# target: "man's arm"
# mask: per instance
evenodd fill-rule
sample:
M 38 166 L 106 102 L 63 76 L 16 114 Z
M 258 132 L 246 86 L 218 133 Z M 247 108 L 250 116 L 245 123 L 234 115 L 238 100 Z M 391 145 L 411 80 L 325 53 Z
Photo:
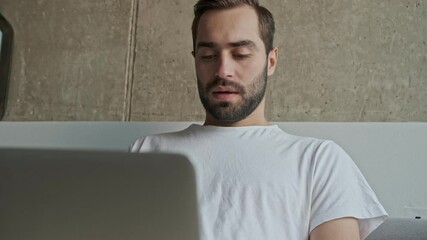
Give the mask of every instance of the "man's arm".
M 350 217 L 345 217 L 347 218 L 342 218 L 333 220 L 323 223 L 318 226 L 311 232 L 310 236 L 310 240 L 360 240 L 359 227 L 358 220 Z

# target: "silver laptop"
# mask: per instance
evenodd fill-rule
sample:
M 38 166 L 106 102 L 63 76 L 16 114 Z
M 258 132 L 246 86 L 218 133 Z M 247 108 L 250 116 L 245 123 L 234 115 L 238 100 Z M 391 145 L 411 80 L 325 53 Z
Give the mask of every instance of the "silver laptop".
M 194 240 L 199 239 L 195 179 L 193 167 L 184 156 L 169 154 L 142 154 L 111 152 L 0 149 L 0 239 L 15 240 L 138 240 L 144 239 L 155 240 L 177 239 Z

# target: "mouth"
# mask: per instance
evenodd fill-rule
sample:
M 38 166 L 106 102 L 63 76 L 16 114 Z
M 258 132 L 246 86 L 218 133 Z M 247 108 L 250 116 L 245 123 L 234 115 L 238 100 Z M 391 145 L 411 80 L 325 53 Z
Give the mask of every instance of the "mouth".
M 213 100 L 222 101 L 229 101 L 234 99 L 238 96 L 242 94 L 242 92 L 239 86 L 234 86 L 230 83 L 228 84 L 223 84 L 214 86 L 210 89 L 210 93 L 213 98 Z
M 229 100 L 233 98 L 238 95 L 239 95 L 239 92 L 235 91 L 213 91 L 212 94 L 215 99 L 222 100 Z

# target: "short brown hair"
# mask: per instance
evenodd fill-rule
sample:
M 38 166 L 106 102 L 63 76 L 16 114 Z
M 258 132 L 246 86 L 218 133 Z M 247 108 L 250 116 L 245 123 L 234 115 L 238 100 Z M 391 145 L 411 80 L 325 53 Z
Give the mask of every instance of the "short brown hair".
M 209 10 L 220 9 L 226 9 L 235 7 L 243 5 L 248 5 L 254 8 L 258 16 L 259 28 L 261 38 L 264 43 L 267 53 L 272 50 L 273 46 L 273 42 L 275 30 L 275 25 L 273 16 L 269 10 L 259 4 L 258 0 L 199 0 L 194 6 L 194 17 L 192 25 L 193 49 L 195 51 L 196 40 L 198 27 L 199 22 L 202 15 Z

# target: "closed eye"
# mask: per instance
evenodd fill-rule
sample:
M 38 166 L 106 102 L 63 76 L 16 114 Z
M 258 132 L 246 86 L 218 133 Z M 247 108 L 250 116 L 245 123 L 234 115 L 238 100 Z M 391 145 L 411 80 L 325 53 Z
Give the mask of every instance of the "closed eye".
M 203 60 L 212 60 L 217 56 L 215 55 L 202 55 L 200 58 Z
M 247 59 L 247 58 L 251 57 L 251 54 L 234 54 L 234 57 L 239 60 Z

